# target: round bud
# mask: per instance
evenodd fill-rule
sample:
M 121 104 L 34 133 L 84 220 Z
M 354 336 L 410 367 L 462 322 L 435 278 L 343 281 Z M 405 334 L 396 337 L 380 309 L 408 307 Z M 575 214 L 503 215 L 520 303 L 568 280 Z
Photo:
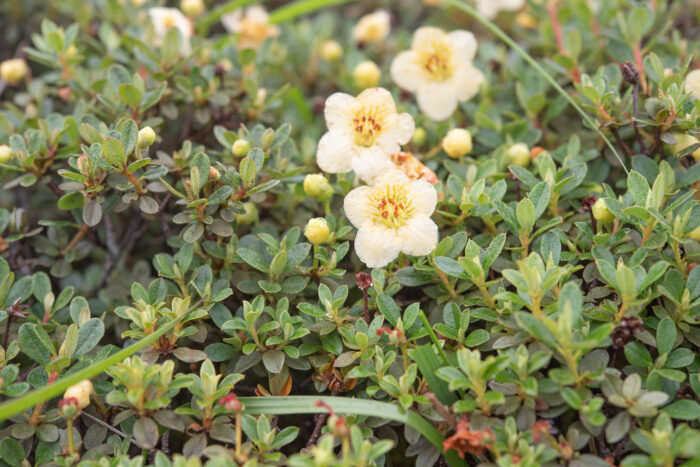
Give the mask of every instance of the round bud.
M 521 11 L 521 12 L 517 14 L 515 20 L 517 24 L 521 27 L 525 29 L 535 29 L 538 24 L 538 20 L 534 17 L 525 11 Z
M 304 192 L 309 196 L 320 201 L 324 201 L 332 197 L 333 189 L 324 175 L 320 174 L 310 174 L 305 177 L 303 185 Z
M 147 126 L 139 130 L 137 140 L 137 146 L 140 148 L 145 148 L 150 146 L 154 143 L 156 136 L 155 131 L 149 126 Z
M 509 147 L 506 153 L 508 157 L 510 164 L 517 165 L 522 167 L 526 167 L 530 164 L 531 156 L 530 151 L 525 143 L 516 143 Z
M 592 212 L 595 219 L 599 222 L 604 224 L 608 224 L 612 222 L 615 218 L 614 214 L 609 210 L 605 202 L 604 198 L 598 198 L 594 204 L 592 208 Z
M 236 213 L 235 216 L 237 223 L 241 225 L 252 224 L 258 221 L 258 211 L 256 205 L 252 202 L 244 202 L 243 205 L 244 213 Z
M 327 221 L 323 218 L 311 218 L 308 222 L 304 230 L 304 234 L 311 243 L 315 245 L 319 245 L 327 241 L 330 235 L 330 230 Z
M 468 130 L 461 128 L 454 128 L 449 131 L 442 141 L 442 147 L 449 157 L 454 158 L 459 158 L 471 152 L 472 148 L 472 140 L 471 135 Z
M 696 241 L 700 242 L 700 226 L 689 232 L 686 235 L 690 238 Z
M 213 180 L 219 180 L 220 176 L 220 172 L 216 168 L 212 167 L 210 167 L 209 172 L 209 178 Z
M 413 143 L 417 146 L 421 146 L 426 142 L 427 138 L 427 133 L 425 129 L 421 127 L 417 127 L 419 128 L 415 128 L 413 136 Z
M 5 163 L 11 160 L 14 156 L 14 152 L 8 145 L 4 144 L 3 144 L 1 145 L 0 146 L 0 163 Z
M 77 47 L 73 44 L 72 44 L 66 49 L 65 54 L 65 56 L 69 58 L 75 57 L 78 53 L 79 51 Z
M 377 65 L 372 60 L 367 60 L 356 65 L 352 73 L 353 78 L 355 83 L 359 88 L 364 89 L 374 87 L 379 83 L 381 76 L 381 72 Z
M 334 40 L 328 40 L 322 45 L 321 52 L 321 57 L 325 60 L 329 62 L 334 62 L 338 60 L 342 57 L 343 53 L 343 49 L 340 43 Z
M 93 391 L 93 386 L 90 380 L 84 380 L 72 386 L 71 386 L 65 391 L 64 395 L 64 399 L 70 399 L 72 398 L 76 400 L 78 408 L 82 409 L 86 407 L 90 404 L 90 397 Z
M 205 3 L 201 0 L 181 0 L 180 9 L 188 16 L 193 17 L 197 17 L 201 15 L 205 10 Z
M 26 77 L 28 73 L 28 67 L 26 61 L 21 58 L 14 58 L 3 61 L 0 65 L 0 77 L 8 83 L 12 85 L 16 85 Z
M 232 150 L 233 154 L 238 157 L 243 157 L 247 155 L 251 148 L 250 144 L 247 140 L 243 139 L 238 139 L 233 143 Z

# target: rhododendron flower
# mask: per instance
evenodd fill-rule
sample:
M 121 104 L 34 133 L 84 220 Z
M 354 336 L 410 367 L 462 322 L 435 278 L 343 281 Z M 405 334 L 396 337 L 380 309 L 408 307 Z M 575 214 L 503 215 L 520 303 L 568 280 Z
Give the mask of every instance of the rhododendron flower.
M 499 11 L 505 10 L 506 11 L 514 11 L 520 9 L 524 4 L 526 0 L 476 0 L 476 5 L 478 12 L 490 19 L 495 18 Z
M 355 97 L 342 93 L 335 93 L 326 100 L 325 109 L 325 118 L 328 129 L 319 142 L 317 152 L 317 164 L 322 170 L 332 173 L 344 173 L 352 170 L 366 182 L 370 182 L 383 171 L 394 167 L 390 156 L 400 151 L 400 145 L 409 142 L 415 128 L 413 118 L 407 113 L 398 114 L 392 95 L 384 88 L 369 88 Z
M 355 240 L 355 250 L 361 261 L 371 268 L 383 267 L 396 258 L 400 252 L 415 256 L 427 255 L 435 248 L 438 240 L 438 226 L 429 218 L 436 208 L 437 194 L 434 186 L 423 180 L 411 180 L 399 170 L 392 169 L 379 176 L 373 186 L 361 186 L 351 191 L 346 197 L 344 203 L 345 214 L 358 231 Z
M 225 28 L 230 32 L 238 34 L 238 44 L 241 49 L 249 48 L 258 49 L 267 38 L 279 37 L 279 27 L 269 24 L 269 15 L 265 9 L 259 5 L 253 5 L 245 9 L 239 9 L 231 13 L 222 16 L 221 21 Z
M 370 42 L 377 43 L 382 41 L 387 37 L 390 32 L 390 14 L 385 10 L 378 10 L 373 13 L 363 16 L 354 27 L 352 32 L 355 39 L 360 42 Z
M 181 11 L 176 8 L 156 7 L 148 9 L 148 13 L 151 19 L 155 36 L 154 41 L 155 46 L 161 46 L 168 30 L 174 27 L 179 31 L 181 40 L 180 49 L 183 55 L 189 55 L 191 51 L 190 39 L 192 35 L 192 25 L 190 21 Z
M 472 33 L 465 31 L 454 31 L 448 34 L 438 28 L 430 27 L 422 27 L 415 31 L 410 50 L 399 53 L 392 62 L 391 69 L 392 79 L 401 87 L 416 94 L 418 105 L 427 116 L 436 121 L 443 121 L 450 117 L 457 107 L 458 102 L 469 100 L 476 94 L 485 76 L 472 63 L 477 47 L 477 42 Z

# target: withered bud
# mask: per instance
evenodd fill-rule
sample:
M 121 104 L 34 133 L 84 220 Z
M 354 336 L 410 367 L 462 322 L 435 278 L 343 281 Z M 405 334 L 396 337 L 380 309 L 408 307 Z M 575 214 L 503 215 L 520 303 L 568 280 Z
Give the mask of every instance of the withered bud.
M 356 279 L 357 285 L 360 289 L 364 291 L 365 290 L 372 286 L 372 278 L 370 274 L 362 272 L 358 272 L 355 277 Z
M 637 84 L 639 79 L 639 75 L 637 70 L 633 64 L 629 61 L 625 61 L 620 65 L 620 69 L 622 73 L 624 80 L 630 84 Z

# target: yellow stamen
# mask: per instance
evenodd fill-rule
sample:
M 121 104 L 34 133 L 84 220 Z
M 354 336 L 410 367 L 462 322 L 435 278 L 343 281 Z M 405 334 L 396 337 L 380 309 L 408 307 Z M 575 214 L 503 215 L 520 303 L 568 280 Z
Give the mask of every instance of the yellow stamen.
M 435 80 L 444 80 L 450 78 L 454 70 L 452 63 L 452 59 L 454 52 L 452 48 L 448 42 L 444 40 L 434 40 L 424 45 L 418 53 L 418 60 L 423 69 L 427 71 Z
M 354 112 L 354 116 L 352 120 L 352 126 L 355 132 L 355 139 L 357 144 L 368 147 L 372 145 L 385 126 L 385 112 L 380 108 L 376 106 L 367 106 L 363 105 Z
M 404 225 L 412 216 L 415 210 L 412 199 L 405 184 L 395 183 L 385 184 L 374 188 L 368 198 L 372 220 L 376 223 L 382 224 L 390 228 L 398 228 Z

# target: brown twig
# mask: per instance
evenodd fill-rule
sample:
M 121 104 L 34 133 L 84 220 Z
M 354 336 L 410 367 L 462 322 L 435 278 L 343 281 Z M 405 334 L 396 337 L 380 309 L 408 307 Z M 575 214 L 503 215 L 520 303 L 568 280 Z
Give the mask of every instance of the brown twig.
M 65 248 L 61 250 L 61 255 L 65 255 L 69 251 L 76 245 L 89 230 L 90 227 L 85 223 L 84 223 L 72 239 Z

